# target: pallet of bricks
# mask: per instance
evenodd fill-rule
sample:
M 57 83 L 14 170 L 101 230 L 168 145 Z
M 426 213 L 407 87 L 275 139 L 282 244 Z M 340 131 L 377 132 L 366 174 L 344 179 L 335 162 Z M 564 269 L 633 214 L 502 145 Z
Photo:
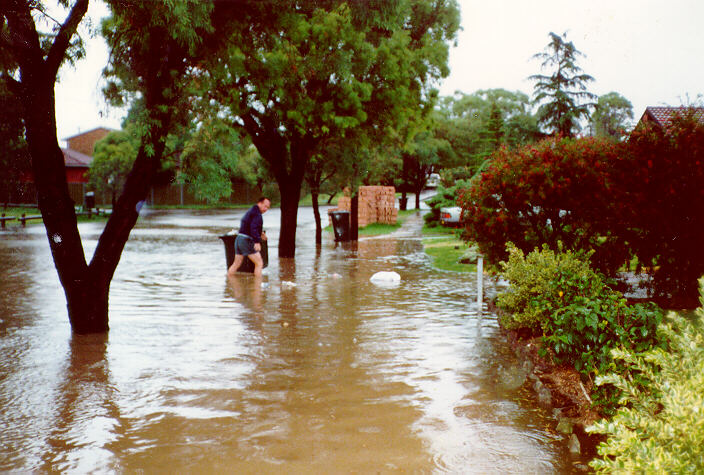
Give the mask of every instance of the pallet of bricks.
M 395 188 L 392 186 L 361 186 L 358 190 L 358 226 L 363 227 L 373 223 L 394 224 L 397 222 L 398 210 L 396 207 Z M 351 198 L 348 196 L 344 196 L 339 199 L 337 208 L 328 210 L 328 214 L 334 211 L 351 211 Z

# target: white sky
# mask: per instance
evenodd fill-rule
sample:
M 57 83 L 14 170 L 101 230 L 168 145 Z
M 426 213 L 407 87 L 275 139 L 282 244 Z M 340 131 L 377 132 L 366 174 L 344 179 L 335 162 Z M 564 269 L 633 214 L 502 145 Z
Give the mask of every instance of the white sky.
M 543 50 L 550 40 L 547 34 L 568 32 L 568 38 L 586 57 L 580 58 L 578 64 L 596 80 L 589 85 L 590 92 L 601 95 L 615 90 L 633 103 L 635 120 L 639 118 L 646 106 L 689 104 L 704 92 L 704 0 L 460 0 L 463 30 L 459 34 L 457 47 L 452 49 L 450 58 L 451 74 L 440 87 L 441 95 L 450 95 L 456 90 L 469 94 L 479 89 L 500 88 L 532 94 L 533 84 L 525 78 L 540 71 L 539 61 L 530 59 L 534 54 Z M 101 126 L 119 128 L 124 111 L 110 111 L 101 97 L 100 72 L 107 59 L 107 51 L 101 38 L 97 37 L 87 44 L 87 57 L 74 68 L 66 67 L 61 71 L 61 81 L 56 88 L 58 140 Z M 95 18 L 106 11 L 103 5 L 93 0 L 88 12 Z

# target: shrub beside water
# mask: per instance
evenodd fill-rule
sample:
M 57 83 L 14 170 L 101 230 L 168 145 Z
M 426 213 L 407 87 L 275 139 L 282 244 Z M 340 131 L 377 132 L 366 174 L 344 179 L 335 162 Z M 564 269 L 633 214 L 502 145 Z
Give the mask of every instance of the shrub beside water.
M 504 277 L 511 283 L 510 289 L 498 297 L 497 305 L 508 312 L 502 316 L 502 326 L 515 329 L 528 329 L 535 334 L 542 334 L 543 349 L 550 349 L 556 361 L 572 363 L 586 377 L 597 375 L 595 397 L 603 412 L 613 416 L 591 425 L 588 432 L 606 435 L 606 440 L 598 448 L 598 457 L 589 463 L 595 471 L 625 473 L 704 473 L 704 328 L 704 278 L 701 283 L 702 308 L 697 310 L 697 318 L 691 322 L 675 314 L 670 314 L 664 323 L 662 313 L 655 305 L 629 305 L 620 293 L 610 288 L 601 275 L 591 270 L 587 262 L 588 254 L 568 252 L 560 253 L 545 248 L 525 255 L 517 248 L 508 246 L 509 260 L 502 264 Z
M 525 255 L 519 248 L 508 245 L 509 260 L 501 263 L 503 270 L 502 275 L 510 284 L 510 289 L 497 297 L 497 305 L 506 312 L 501 321 L 503 326 L 510 329 L 527 329 L 536 334 L 542 334 L 543 352 L 550 351 L 557 363 L 569 363 L 587 377 L 616 369 L 610 353 L 613 348 L 623 347 L 637 351 L 649 350 L 656 342 L 656 329 L 662 318 L 662 313 L 655 305 L 628 305 L 622 294 L 609 287 L 602 276 L 589 267 L 589 253 L 568 251 L 556 252 L 545 247 Z
M 628 372 L 597 377 L 597 385 L 614 385 L 622 392 L 619 401 L 620 408 L 612 419 L 601 421 L 588 428 L 588 432 L 605 434 L 609 438 L 598 447 L 599 458 L 589 464 L 599 472 L 640 473 L 704 473 L 704 336 L 704 308 L 697 311 L 698 321 L 690 322 L 674 314 L 668 316 L 669 321 L 658 329 L 659 338 L 667 342 L 668 349 L 656 347 L 639 354 L 633 350 L 613 349 L 612 354 L 622 367 L 630 368 Z M 704 305 L 704 286 L 702 288 L 702 305 Z

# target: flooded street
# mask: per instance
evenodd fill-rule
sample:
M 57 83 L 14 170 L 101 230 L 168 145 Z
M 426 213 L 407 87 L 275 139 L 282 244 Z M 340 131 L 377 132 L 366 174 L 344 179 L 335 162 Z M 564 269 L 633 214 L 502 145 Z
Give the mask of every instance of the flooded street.
M 269 262 L 261 288 L 250 275 L 227 279 L 223 246 L 218 236 L 237 226 L 244 211 L 144 211 L 127 244 L 111 286 L 109 335 L 80 337 L 71 335 L 64 298 L 42 226 L 0 231 L 0 471 L 83 473 L 163 472 L 222 473 L 571 473 L 576 460 L 569 455 L 563 436 L 552 432 L 554 422 L 521 384 L 525 373 L 498 333 L 496 318 L 476 307 L 476 276 L 433 270 L 420 242 L 421 217 L 410 217 L 402 229 L 385 237 L 363 238 L 356 244 L 334 244 L 331 234 L 325 234 L 322 248 L 316 251 L 312 210 L 304 207 L 299 212 L 296 260 L 277 258 L 279 210 L 274 208 L 263 217 L 269 240 Z M 103 223 L 83 223 L 80 229 L 87 255 L 91 256 Z M 398 286 L 379 287 L 368 280 L 376 271 L 397 271 L 403 279 Z

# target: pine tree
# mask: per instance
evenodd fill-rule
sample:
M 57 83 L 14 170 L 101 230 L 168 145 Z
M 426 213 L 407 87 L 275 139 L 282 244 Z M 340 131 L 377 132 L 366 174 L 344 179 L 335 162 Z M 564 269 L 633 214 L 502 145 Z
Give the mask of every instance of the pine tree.
M 552 32 L 548 35 L 552 39 L 543 52 L 535 54 L 533 58 L 542 60 L 541 69 L 553 69 L 552 75 L 539 74 L 530 76 L 530 80 L 536 81 L 534 88 L 534 102 L 540 105 L 538 111 L 539 123 L 555 135 L 573 137 L 581 130 L 580 121 L 582 117 L 589 119 L 590 109 L 594 107 L 594 102 L 579 103 L 583 100 L 593 101 L 597 96 L 587 91 L 586 84 L 595 80 L 592 76 L 583 73 L 581 68 L 576 63 L 577 58 L 584 55 L 574 47 L 573 43 L 566 40 L 566 32 L 561 36 Z

